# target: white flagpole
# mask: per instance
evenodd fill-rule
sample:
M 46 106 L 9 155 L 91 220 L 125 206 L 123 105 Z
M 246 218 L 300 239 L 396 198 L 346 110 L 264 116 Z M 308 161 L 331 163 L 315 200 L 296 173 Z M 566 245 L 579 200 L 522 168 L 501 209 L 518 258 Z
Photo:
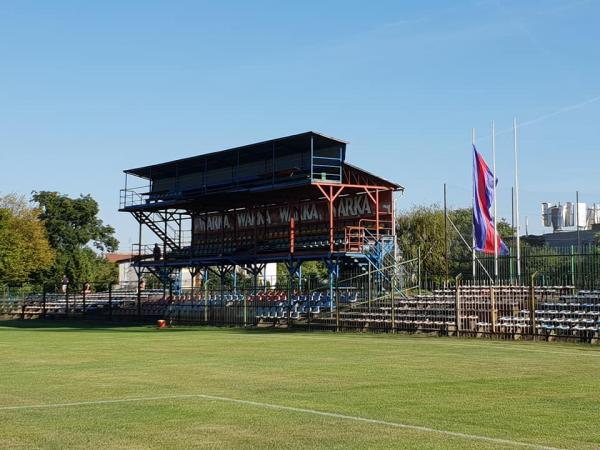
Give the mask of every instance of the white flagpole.
M 475 242 L 475 225 L 473 220 L 475 207 L 475 186 L 473 183 L 472 207 L 473 214 L 472 221 L 472 277 L 473 281 L 475 280 L 476 270 L 476 265 Z M 475 134 L 475 127 L 472 130 L 472 145 L 475 146 L 476 139 Z M 474 174 L 472 174 L 472 182 L 475 183 L 474 178 Z
M 521 283 L 521 260 L 520 237 L 519 201 L 519 186 L 518 163 L 518 141 L 517 120 L 515 116 L 513 120 L 514 144 L 515 170 L 515 214 L 516 248 L 517 270 L 517 282 Z
M 495 123 L 492 119 L 491 127 L 492 125 L 492 145 L 493 179 L 493 210 L 494 230 L 495 234 L 494 245 L 494 279 L 497 280 L 498 276 L 498 251 L 497 228 L 497 207 L 496 184 L 497 180 L 496 173 L 496 155 L 495 132 Z

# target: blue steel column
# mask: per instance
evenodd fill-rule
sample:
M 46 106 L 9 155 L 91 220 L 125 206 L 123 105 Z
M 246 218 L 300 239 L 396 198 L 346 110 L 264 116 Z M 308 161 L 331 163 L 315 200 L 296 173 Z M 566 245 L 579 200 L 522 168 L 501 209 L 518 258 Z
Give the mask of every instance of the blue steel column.
M 328 269 L 329 279 L 330 315 L 330 317 L 334 317 L 333 316 L 334 307 L 337 312 L 338 304 L 336 295 L 337 293 L 337 280 L 339 276 L 339 259 L 330 259 L 325 261 Z M 334 301 L 334 296 L 336 299 Z
M 209 273 L 209 269 L 207 265 L 204 270 L 203 283 L 204 281 L 204 323 L 207 324 L 208 322 L 208 287 Z
M 234 294 L 237 294 L 237 273 L 236 266 L 234 263 L 233 268 L 233 288 Z
M 141 262 L 142 248 L 142 223 L 140 219 L 139 224 L 138 243 L 138 247 L 137 276 L 138 274 L 137 281 L 137 293 L 136 297 L 137 309 L 137 316 L 138 320 L 141 320 L 141 293 L 142 275 L 143 275 L 142 271 L 142 267 L 140 266 Z
M 331 318 L 332 316 L 333 318 L 333 298 L 334 294 L 333 277 L 333 272 L 331 268 L 331 264 L 328 264 L 329 282 L 330 311 Z

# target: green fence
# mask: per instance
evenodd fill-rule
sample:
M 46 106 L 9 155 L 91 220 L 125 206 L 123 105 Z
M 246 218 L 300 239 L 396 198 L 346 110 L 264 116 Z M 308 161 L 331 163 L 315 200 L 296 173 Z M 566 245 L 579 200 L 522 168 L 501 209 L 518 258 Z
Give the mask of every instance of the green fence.
M 517 268 L 518 263 L 516 252 L 512 248 L 509 256 L 498 256 L 498 272 L 496 278 L 494 268 L 495 263 L 493 255 L 477 255 L 477 260 L 475 266 L 475 280 L 485 280 L 490 278 L 495 278 L 513 283 L 527 282 L 535 272 L 539 279 L 538 283 L 543 286 L 573 286 L 578 289 L 592 290 L 600 288 L 600 253 L 596 245 L 583 245 L 582 246 L 558 247 L 534 247 L 526 246 L 522 248 L 520 260 L 520 278 Z M 472 272 L 462 274 L 467 279 L 472 278 Z

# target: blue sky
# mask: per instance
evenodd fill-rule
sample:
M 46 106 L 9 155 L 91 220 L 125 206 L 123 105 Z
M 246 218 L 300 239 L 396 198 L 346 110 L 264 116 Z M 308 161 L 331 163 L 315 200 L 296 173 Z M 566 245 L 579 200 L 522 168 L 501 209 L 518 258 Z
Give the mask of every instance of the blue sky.
M 29 193 L 33 190 L 55 190 L 72 195 L 88 192 L 100 202 L 102 220 L 116 227 L 124 251 L 136 237 L 134 218 L 118 212 L 118 192 L 124 183 L 123 169 L 198 154 L 312 129 L 349 141 L 348 160 L 404 185 L 407 193 L 396 201 L 401 210 L 416 204 L 442 203 L 442 184 L 447 181 L 450 206 L 470 205 L 471 127 L 477 128 L 478 148 L 490 158 L 490 120 L 495 119 L 498 131 L 510 130 L 497 136 L 499 215 L 510 218 L 510 189 L 513 182 L 512 117 L 528 124 L 521 129 L 521 218 L 529 217 L 530 231 L 541 232 L 539 202 L 573 201 L 578 188 L 582 202 L 600 202 L 599 169 L 600 115 L 600 2 L 575 0 L 442 2 L 266 1 L 247 2 L 123 1 L 81 2 L 56 0 L 52 2 L 3 1 L 0 7 L 0 193 Z

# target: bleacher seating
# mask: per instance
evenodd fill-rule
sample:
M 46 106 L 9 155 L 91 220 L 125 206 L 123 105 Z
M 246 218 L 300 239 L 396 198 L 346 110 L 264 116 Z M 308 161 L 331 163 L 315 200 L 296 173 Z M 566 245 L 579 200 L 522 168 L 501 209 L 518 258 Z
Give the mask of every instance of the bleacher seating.
M 183 322 L 196 320 L 202 322 L 204 311 L 211 314 L 214 322 L 225 323 L 227 318 L 233 324 L 243 323 L 244 301 L 245 299 L 246 323 L 274 323 L 280 320 L 290 319 L 299 321 L 318 316 L 327 311 L 331 311 L 331 299 L 328 293 L 319 292 L 307 293 L 293 293 L 289 301 L 287 291 L 267 290 L 252 294 L 230 293 L 208 295 L 206 298 L 202 295 L 193 298 L 174 298 L 167 310 L 166 314 L 167 318 Z M 339 302 L 344 305 L 357 301 L 357 293 L 345 293 L 340 295 Z
M 454 334 L 459 330 L 463 333 L 479 336 L 494 334 L 505 337 L 518 338 L 531 333 L 530 298 L 529 288 L 516 286 L 503 286 L 495 287 L 493 304 L 489 286 L 465 286 L 460 289 L 460 324 L 456 323 L 456 291 L 452 289 L 435 290 L 432 293 L 394 300 L 394 326 L 396 330 L 431 332 L 446 334 Z M 560 338 L 573 338 L 594 342 L 598 341 L 600 329 L 600 291 L 580 291 L 576 296 L 563 288 L 535 288 L 536 307 L 534 314 L 534 332 L 536 336 L 549 339 Z M 361 302 L 340 312 L 340 325 L 344 328 L 375 328 L 390 329 L 392 322 L 392 309 L 390 300 L 388 299 L 374 301 L 371 305 Z M 494 318 L 491 310 L 495 310 Z
M 509 338 L 518 338 L 531 334 L 550 340 L 563 338 L 576 339 L 588 342 L 598 342 L 600 330 L 600 290 L 574 293 L 572 289 L 556 288 L 536 288 L 533 318 L 531 314 L 530 288 L 520 286 L 495 286 L 493 298 L 490 286 L 464 286 L 460 288 L 458 323 L 456 312 L 456 290 L 448 288 L 406 298 L 395 298 L 393 309 L 389 296 L 369 302 L 356 291 L 340 292 L 337 312 L 328 291 L 293 292 L 289 298 L 287 290 L 267 290 L 254 293 L 230 292 L 217 292 L 177 295 L 163 297 L 163 290 L 145 290 L 141 296 L 141 315 L 147 319 L 165 318 L 174 323 L 210 323 L 228 325 L 287 325 L 290 319 L 299 325 L 306 323 L 331 327 L 338 320 L 341 327 L 346 328 L 389 330 L 393 323 L 395 329 L 413 332 L 433 332 L 441 334 L 455 334 L 459 332 L 467 335 L 486 336 L 492 334 Z M 64 294 L 47 294 L 44 304 L 40 295 L 32 295 L 23 303 L 12 303 L 7 313 L 14 318 L 33 319 L 43 317 L 62 317 L 66 315 L 75 316 L 126 318 L 138 316 L 137 292 L 130 290 L 114 290 L 110 301 L 107 293 L 90 293 L 85 296 L 85 309 L 83 294 L 70 295 L 67 302 Z

